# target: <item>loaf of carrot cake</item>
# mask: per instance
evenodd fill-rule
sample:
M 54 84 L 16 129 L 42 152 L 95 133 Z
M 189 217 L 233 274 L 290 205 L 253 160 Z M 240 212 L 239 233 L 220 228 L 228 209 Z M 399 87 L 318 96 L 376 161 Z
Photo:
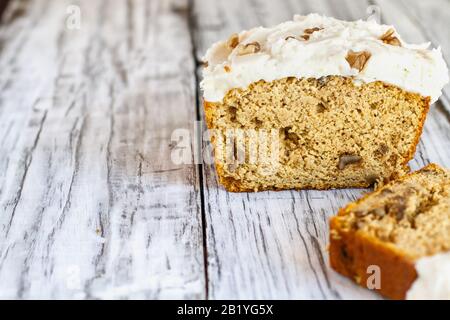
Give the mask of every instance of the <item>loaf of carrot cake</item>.
M 353 279 L 362 286 L 377 290 L 386 297 L 397 299 L 450 299 L 450 171 L 441 168 L 433 163 L 420 170 L 389 183 L 370 194 L 340 210 L 337 216 L 331 218 L 330 235 L 330 262 L 332 267 L 340 273 Z M 378 281 L 378 287 L 374 286 L 374 282 Z
M 210 131 L 219 181 L 230 191 L 248 191 L 313 188 L 318 189 L 349 187 L 368 187 L 376 181 L 387 181 L 409 172 L 407 164 L 414 154 L 430 103 L 437 101 L 443 87 L 448 81 L 448 71 L 439 48 L 428 50 L 428 44 L 416 45 L 407 44 L 392 26 L 378 24 L 373 21 L 360 21 L 348 22 L 313 14 L 306 16 L 295 16 L 293 20 L 268 28 L 260 27 L 232 35 L 226 40 L 215 43 L 205 54 L 202 86 L 206 121 Z

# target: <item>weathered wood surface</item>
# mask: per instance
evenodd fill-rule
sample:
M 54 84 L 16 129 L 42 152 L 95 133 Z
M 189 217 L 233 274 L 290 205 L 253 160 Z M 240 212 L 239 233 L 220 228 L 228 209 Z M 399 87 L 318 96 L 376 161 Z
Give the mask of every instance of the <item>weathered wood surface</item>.
M 205 283 L 198 169 L 195 165 L 174 165 L 170 159 L 172 131 L 179 127 L 191 128 L 196 116 L 194 63 L 188 25 L 186 1 L 170 2 L 140 0 L 128 1 L 87 0 L 74 2 L 81 8 L 81 29 L 75 30 L 66 27 L 67 8 L 73 1 L 12 1 L 0 31 L 0 89 L 0 298 L 205 298 Z
M 318 12 L 344 19 L 367 18 L 370 5 L 380 5 L 382 22 L 394 24 L 409 42 L 427 41 L 441 45 L 446 58 L 450 61 L 450 44 L 447 23 L 450 13 L 449 2 L 444 0 L 420 1 L 287 0 L 281 1 L 257 0 L 158 0 L 129 0 L 28 1 L 12 0 L 3 17 L 0 34 L 0 298 L 185 298 L 189 299 L 248 298 L 379 299 L 378 295 L 358 287 L 329 269 L 327 256 L 328 220 L 341 206 L 361 195 L 365 190 L 263 192 L 254 194 L 229 194 L 219 186 L 212 165 L 176 164 L 170 158 L 177 146 L 171 136 L 175 129 L 187 129 L 193 135 L 194 121 L 202 116 L 198 94 L 199 64 L 208 45 L 237 31 L 259 25 L 271 25 L 291 18 L 294 13 Z M 417 168 L 430 161 L 450 167 L 449 86 L 445 96 L 431 109 L 412 168 Z M 77 5 L 81 11 L 81 29 L 67 28 L 68 5 Z

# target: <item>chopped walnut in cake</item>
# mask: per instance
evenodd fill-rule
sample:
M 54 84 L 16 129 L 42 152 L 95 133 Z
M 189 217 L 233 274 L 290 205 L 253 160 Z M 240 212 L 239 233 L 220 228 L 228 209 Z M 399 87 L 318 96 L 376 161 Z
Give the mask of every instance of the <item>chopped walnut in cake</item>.
M 341 170 L 345 169 L 345 167 L 351 164 L 356 164 L 361 162 L 362 160 L 362 159 L 359 155 L 347 154 L 342 154 L 339 158 L 338 166 L 339 170 Z
M 355 52 L 351 50 L 347 53 L 346 59 L 349 64 L 351 68 L 357 69 L 361 72 L 364 68 L 371 56 L 371 53 L 367 51 Z
M 395 46 L 401 46 L 401 43 L 399 39 L 395 36 L 394 35 L 395 31 L 394 29 L 390 29 L 384 33 L 380 38 L 381 41 L 383 41 L 383 43 Z

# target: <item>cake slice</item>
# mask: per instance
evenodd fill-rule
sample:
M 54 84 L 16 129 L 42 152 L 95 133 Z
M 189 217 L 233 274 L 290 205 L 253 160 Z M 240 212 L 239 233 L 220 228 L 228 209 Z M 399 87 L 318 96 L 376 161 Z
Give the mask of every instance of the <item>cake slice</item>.
M 379 291 L 384 296 L 395 299 L 428 299 L 450 299 L 450 171 L 441 168 L 433 163 L 418 171 L 391 182 L 342 209 L 330 222 L 330 263 L 335 270 L 360 284 Z M 379 286 L 373 288 L 374 272 L 379 272 Z
M 380 25 L 373 21 L 360 21 L 348 22 L 313 14 L 306 16 L 297 16 L 292 20 L 270 28 L 260 27 L 233 35 L 227 40 L 216 43 L 206 52 L 202 86 L 206 122 L 211 132 L 219 181 L 230 191 L 250 191 L 312 188 L 317 189 L 352 187 L 367 187 L 379 180 L 387 181 L 405 174 L 408 170 L 407 164 L 415 152 L 430 103 L 439 97 L 442 88 L 448 81 L 448 71 L 439 49 L 428 50 L 426 45 L 411 45 L 404 42 L 392 26 Z

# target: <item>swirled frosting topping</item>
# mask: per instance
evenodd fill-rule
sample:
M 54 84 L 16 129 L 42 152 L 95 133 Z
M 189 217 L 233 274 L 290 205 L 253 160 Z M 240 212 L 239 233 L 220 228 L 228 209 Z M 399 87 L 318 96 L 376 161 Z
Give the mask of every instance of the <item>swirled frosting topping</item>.
M 293 20 L 269 28 L 259 27 L 233 35 L 227 40 L 215 43 L 207 52 L 204 58 L 206 66 L 203 71 L 203 80 L 201 84 L 206 102 L 220 102 L 229 90 L 235 88 L 245 88 L 250 84 L 260 80 L 271 81 L 287 77 L 308 78 L 318 78 L 331 75 L 350 76 L 358 83 L 367 83 L 380 81 L 397 86 L 404 90 L 431 97 L 432 103 L 438 99 L 444 86 L 449 81 L 448 70 L 440 49 L 428 49 L 429 43 L 415 45 L 406 43 L 402 39 L 393 26 L 379 24 L 374 21 L 343 21 L 315 14 L 304 16 L 294 16 Z

